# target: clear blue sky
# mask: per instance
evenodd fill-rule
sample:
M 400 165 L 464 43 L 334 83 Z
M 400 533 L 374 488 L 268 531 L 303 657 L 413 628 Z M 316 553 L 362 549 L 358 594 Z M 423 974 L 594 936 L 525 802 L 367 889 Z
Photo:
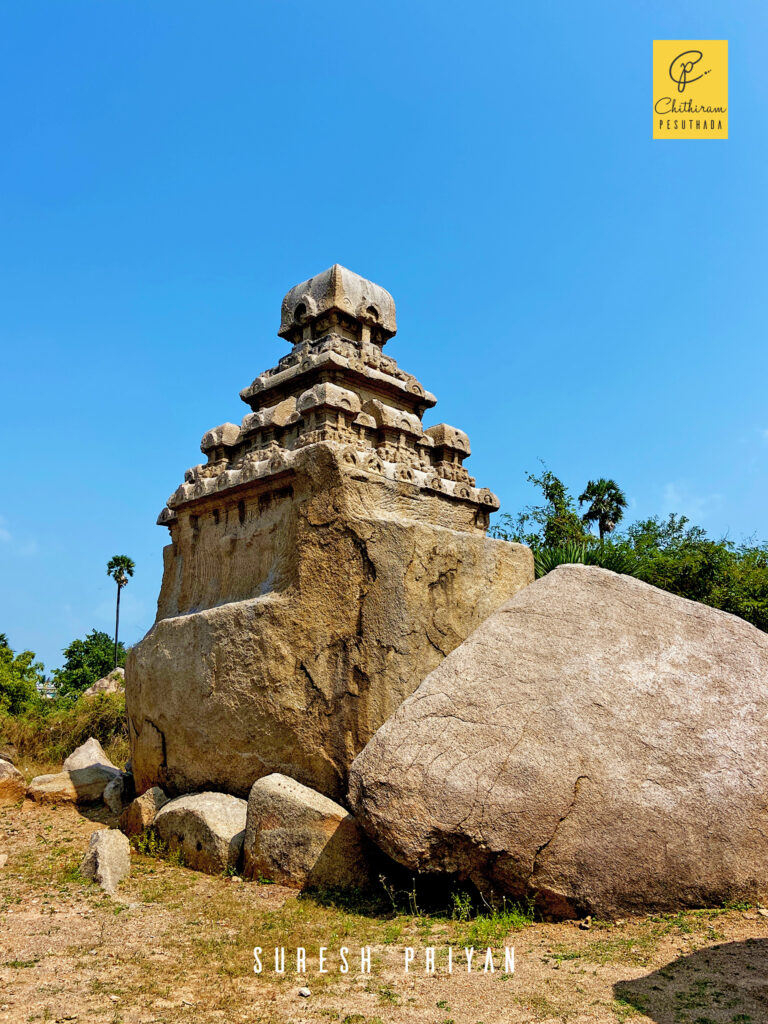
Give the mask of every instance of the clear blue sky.
M 400 331 L 387 350 L 440 399 L 428 418 L 465 428 L 472 440 L 471 470 L 513 513 L 536 496 L 524 478 L 540 456 L 578 492 L 589 477 L 613 476 L 631 496 L 631 518 L 682 511 L 716 535 L 767 537 L 766 163 L 768 15 L 764 1 L 510 2 L 274 2 L 193 0 L 25 1 L 0 6 L 0 69 L 3 155 L 0 164 L 0 330 L 5 463 L 0 494 L 0 627 L 15 648 L 35 649 L 50 669 L 60 664 L 62 646 L 94 627 L 112 630 L 115 587 L 104 572 L 109 556 L 126 552 L 138 566 L 124 597 L 123 638 L 135 642 L 153 623 L 166 533 L 154 520 L 186 468 L 200 461 L 199 440 L 206 429 L 246 413 L 237 391 L 288 350 L 276 335 L 281 297 L 289 287 L 337 261 L 385 286 L 396 298 Z M 654 38 L 730 40 L 730 140 L 651 141 L 651 47 Z

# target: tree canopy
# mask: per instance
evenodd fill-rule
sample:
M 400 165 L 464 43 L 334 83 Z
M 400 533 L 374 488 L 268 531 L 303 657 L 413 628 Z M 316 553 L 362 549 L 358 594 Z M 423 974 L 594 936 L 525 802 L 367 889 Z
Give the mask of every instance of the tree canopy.
M 38 687 L 44 680 L 42 663 L 35 660 L 35 654 L 30 651 L 23 651 L 17 654 L 11 649 L 5 634 L 0 634 L 0 713 L 17 715 L 35 706 L 40 700 Z
M 595 481 L 590 480 L 578 500 L 580 506 L 587 502 L 588 506 L 581 520 L 588 525 L 593 523 L 597 524 L 601 542 L 607 533 L 613 532 L 623 516 L 627 503 L 624 493 L 613 480 L 602 478 Z
M 63 651 L 65 662 L 62 668 L 54 670 L 53 674 L 57 696 L 64 697 L 76 697 L 99 679 L 109 674 L 114 669 L 114 640 L 107 633 L 93 629 L 84 639 L 74 639 Z M 118 646 L 117 662 L 120 667 L 125 664 L 126 652 L 121 642 Z
M 119 590 L 128 584 L 128 579 L 134 575 L 135 565 L 134 561 L 126 555 L 118 555 L 112 557 L 109 561 L 107 567 L 107 574 L 116 581 Z
M 565 483 L 545 467 L 541 475 L 527 474 L 527 479 L 541 490 L 545 503 L 526 507 L 516 516 L 502 515 L 490 534 L 502 539 L 525 543 L 533 548 L 537 577 L 566 562 L 582 562 L 630 574 L 664 590 L 737 615 L 768 632 L 768 543 L 746 542 L 736 544 L 726 537 L 716 539 L 681 515 L 669 514 L 666 519 L 656 516 L 631 524 L 622 533 L 617 531 L 627 500 L 615 481 L 600 478 L 587 484 L 578 501 L 590 505 L 583 517 L 576 512 L 576 504 Z M 601 535 L 600 541 L 586 527 L 596 521 Z

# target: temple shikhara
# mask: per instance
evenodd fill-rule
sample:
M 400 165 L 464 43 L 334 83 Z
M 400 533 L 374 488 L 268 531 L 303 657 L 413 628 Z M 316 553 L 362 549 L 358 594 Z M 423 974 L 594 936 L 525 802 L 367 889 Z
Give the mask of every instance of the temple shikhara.
M 490 515 L 500 504 L 489 488 L 477 486 L 464 464 L 471 451 L 466 433 L 443 423 L 425 428 L 421 419 L 437 399 L 383 350 L 396 333 L 395 303 L 388 291 L 336 264 L 328 270 L 292 288 L 283 299 L 279 332 L 291 350 L 239 394 L 250 410 L 239 425 L 229 422 L 205 432 L 200 446 L 208 461 L 189 469 L 157 520 L 170 530 L 156 624 L 128 659 L 126 684 L 134 769 L 140 789 L 156 783 L 173 793 L 211 787 L 243 795 L 259 776 L 278 770 L 333 797 L 343 792 L 349 764 L 373 733 L 434 667 L 497 607 L 533 578 L 532 558 L 527 548 L 485 538 Z
M 395 360 L 384 353 L 384 347 L 396 332 L 395 304 L 389 292 L 336 264 L 329 270 L 291 289 L 283 300 L 279 335 L 291 344 L 291 351 L 239 394 L 252 411 L 238 425 L 228 422 L 207 432 L 200 443 L 208 463 L 191 468 L 158 520 L 173 529 L 180 516 L 193 516 L 218 496 L 269 478 L 285 478 L 302 449 L 320 442 L 339 444 L 342 466 L 386 487 L 385 482 L 403 484 L 396 493 L 412 514 L 461 530 L 487 530 L 490 512 L 499 508 L 498 498 L 487 488 L 477 488 L 462 462 L 470 455 L 469 439 L 463 431 L 442 423 L 423 429 L 422 417 L 437 401 L 416 378 L 399 368 Z

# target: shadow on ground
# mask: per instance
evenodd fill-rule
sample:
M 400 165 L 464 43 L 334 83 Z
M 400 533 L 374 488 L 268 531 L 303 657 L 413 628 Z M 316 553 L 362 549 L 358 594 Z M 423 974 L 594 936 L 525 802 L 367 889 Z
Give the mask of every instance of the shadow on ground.
M 676 960 L 644 977 L 615 983 L 614 988 L 615 998 L 637 1009 L 658 1024 L 765 1024 L 768 1020 L 768 940 L 749 939 L 743 942 L 732 942 L 706 948 Z

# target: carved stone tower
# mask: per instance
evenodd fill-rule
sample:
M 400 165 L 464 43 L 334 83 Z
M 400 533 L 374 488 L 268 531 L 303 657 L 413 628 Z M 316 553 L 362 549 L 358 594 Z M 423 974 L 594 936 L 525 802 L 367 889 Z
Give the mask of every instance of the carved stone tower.
M 259 776 L 278 770 L 335 798 L 343 796 L 349 764 L 373 733 L 426 675 L 488 615 L 534 577 L 529 549 L 484 537 L 490 514 L 499 504 L 489 489 L 476 487 L 463 464 L 471 451 L 466 433 L 443 424 L 423 429 L 422 416 L 437 400 L 382 350 L 396 331 L 394 299 L 384 289 L 337 265 L 290 290 L 283 300 L 279 335 L 290 342 L 292 351 L 240 393 L 250 410 L 239 427 L 229 422 L 205 433 L 200 446 L 208 461 L 189 470 L 157 520 L 171 530 L 156 624 L 128 658 L 126 685 L 134 771 L 140 791 L 155 782 L 173 793 L 214 787 L 243 795 Z

